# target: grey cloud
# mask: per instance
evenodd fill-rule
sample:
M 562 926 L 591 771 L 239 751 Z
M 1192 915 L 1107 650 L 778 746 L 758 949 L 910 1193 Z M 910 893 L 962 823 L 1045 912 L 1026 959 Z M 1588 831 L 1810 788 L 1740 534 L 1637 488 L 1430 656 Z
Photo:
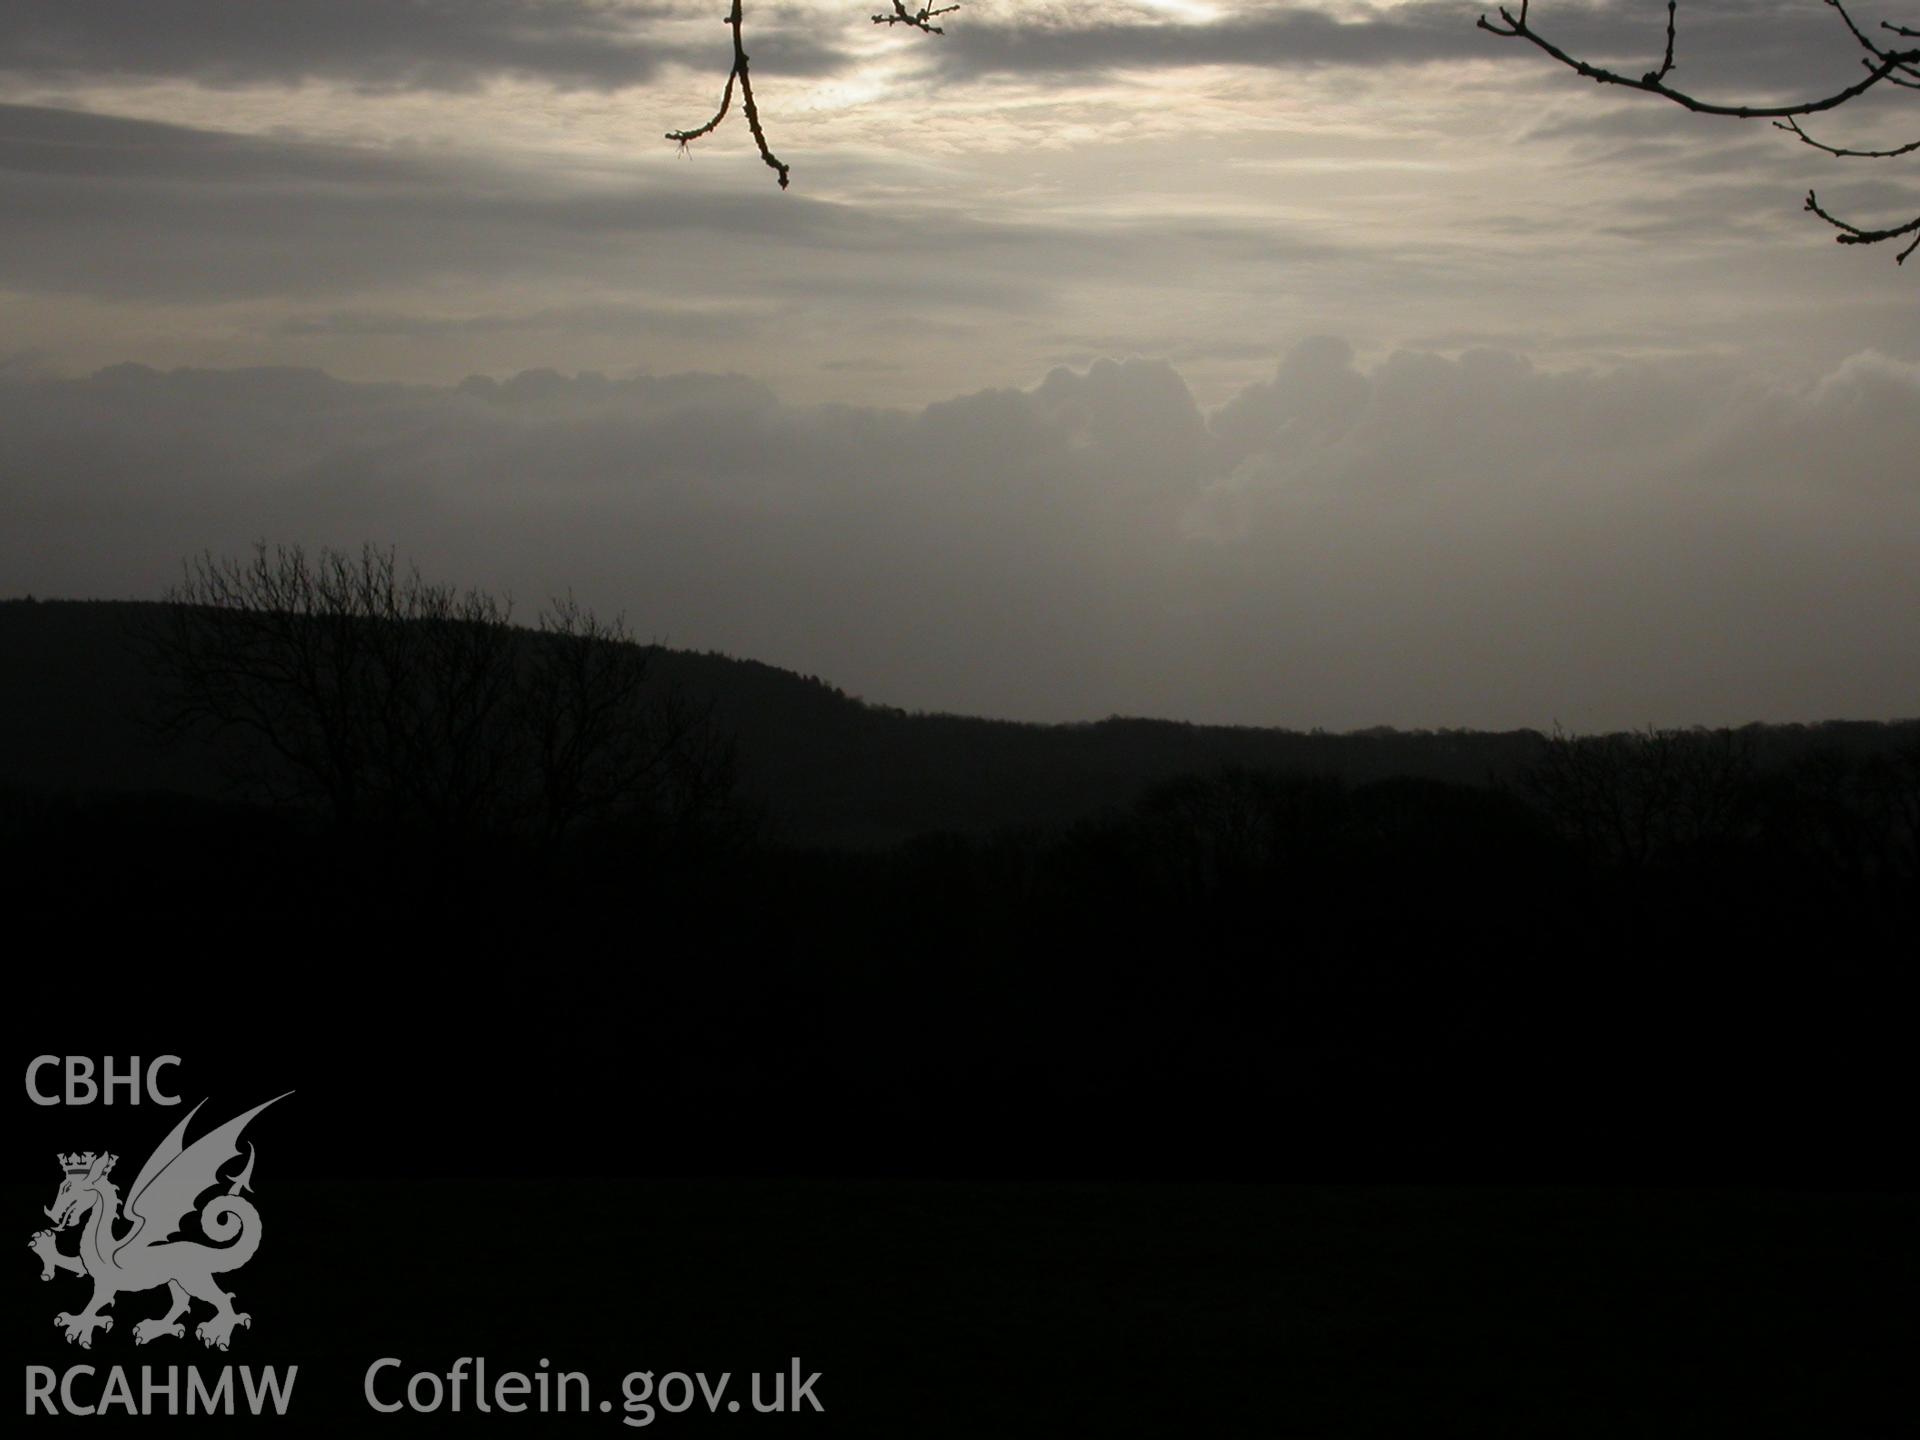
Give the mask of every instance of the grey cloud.
M 1246 386 L 1211 417 L 1212 430 L 1241 455 L 1271 449 L 1289 430 L 1304 426 L 1331 437 L 1346 431 L 1369 396 L 1371 385 L 1355 368 L 1351 346 L 1336 337 L 1315 337 L 1299 344 L 1279 362 L 1273 381 Z
M 1453 6 L 1424 5 L 1385 11 L 1362 7 L 1339 14 L 1290 6 L 1269 7 L 1209 23 L 1126 22 L 1066 23 L 953 23 L 940 46 L 929 51 L 930 63 L 947 77 L 1065 73 L 1140 68 L 1176 68 L 1200 65 L 1302 66 L 1412 64 L 1461 59 L 1484 52 L 1485 35 L 1477 36 L 1470 19 Z
M 371 149 L 244 136 L 32 107 L 0 106 L 0 176 L 9 202 L 0 218 L 8 258 L 6 279 L 16 287 L 140 297 L 220 298 L 266 294 L 319 295 L 431 273 L 504 273 L 560 267 L 611 244 L 625 263 L 634 244 L 708 232 L 768 238 L 789 246 L 863 250 L 888 244 L 887 228 L 801 196 L 768 200 L 756 192 L 567 187 L 539 170 L 442 157 L 424 159 Z
M 1650 175 L 1715 177 L 1734 172 L 1764 173 L 1782 177 L 1785 184 L 1810 173 L 1823 178 L 1835 173 L 1828 159 L 1764 122 L 1700 117 L 1675 106 L 1656 103 L 1627 103 L 1614 108 L 1584 105 L 1557 112 L 1521 133 L 1521 141 L 1565 145 L 1580 164 L 1635 170 Z M 1854 182 L 1873 179 L 1873 166 L 1856 166 L 1847 178 Z
M 308 301 L 424 278 L 529 276 L 630 285 L 638 272 L 667 292 L 686 274 L 711 294 L 716 274 L 728 275 L 733 299 L 846 305 L 878 312 L 898 298 L 925 310 L 943 303 L 1038 307 L 1048 274 L 1150 273 L 1164 268 L 1169 245 L 1212 263 L 1327 260 L 1342 252 L 1305 234 L 1261 226 L 1153 218 L 1095 224 L 998 223 L 935 210 L 877 210 L 739 185 L 733 175 L 666 186 L 575 177 L 553 167 L 235 135 L 54 109 L 0 105 L 1 280 L 15 289 L 141 299 L 213 300 L 272 296 Z
M 1920 366 L 1863 353 L 1812 386 L 1782 389 L 1722 363 L 1548 372 L 1509 352 L 1401 353 L 1366 367 L 1338 340 L 1296 346 L 1265 379 L 1205 415 L 1166 362 L 1136 360 L 1054 372 L 1029 389 L 977 391 L 914 411 L 788 404 L 740 377 L 525 374 L 450 388 L 349 385 L 312 371 L 168 372 L 121 366 L 81 380 L 0 377 L 0 574 L 38 593 L 155 593 L 188 551 L 242 548 L 258 537 L 398 544 L 436 574 L 511 590 L 529 603 L 564 587 L 662 637 L 796 666 L 890 703 L 1048 718 L 1127 712 L 1286 724 L 1626 725 L 1899 713 L 1920 693 L 1920 494 L 1910 461 L 1920 440 Z
M 1525 141 L 1572 141 L 1584 144 L 1611 144 L 1661 142 L 1698 134 L 1702 121 L 1676 106 L 1648 104 L 1636 99 L 1608 105 L 1585 105 L 1570 109 L 1559 108 L 1525 128 L 1518 137 Z
M 580 0 L 165 0 L 10 0 L 0 11 L 0 72 L 61 79 L 100 77 L 185 78 L 209 85 L 333 81 L 371 89 L 468 90 L 495 76 L 530 76 L 561 87 L 613 90 L 646 82 L 669 61 L 725 68 L 725 44 L 697 47 L 664 44 L 653 32 L 667 8 Z M 843 60 L 828 36 L 777 19 L 754 33 L 755 58 L 788 74 L 819 74 L 836 68 Z
M 1400 6 L 1267 4 L 1244 8 L 1210 22 L 1062 21 L 1054 15 L 1003 23 L 954 22 L 942 45 L 929 52 L 929 65 L 951 79 L 1224 65 L 1282 68 L 1369 67 L 1508 59 L 1534 65 L 1545 79 L 1574 80 L 1570 73 L 1523 41 L 1499 39 L 1475 27 L 1478 14 L 1497 16 L 1497 4 L 1461 4 L 1454 0 L 1420 0 Z M 1815 92 L 1856 80 L 1858 47 L 1828 9 L 1788 0 L 1681 0 L 1679 52 L 1687 85 L 1808 86 Z M 1638 74 L 1658 63 L 1665 40 L 1664 9 L 1540 0 L 1530 16 L 1533 27 L 1580 58 Z
M 60 108 L 0 103 L 0 171 L 12 196 L 18 187 L 36 182 L 78 181 L 101 185 L 137 181 L 150 185 L 201 183 L 237 186 L 265 184 L 355 186 L 431 183 L 445 160 L 432 163 L 392 152 L 213 131 L 141 119 Z
M 0 11 L 0 73 L 65 82 L 117 77 L 187 79 L 210 85 L 328 81 L 369 89 L 466 91 L 498 76 L 529 76 L 560 87 L 611 90 L 647 83 L 669 62 L 724 72 L 724 35 L 704 45 L 660 38 L 660 21 L 687 13 L 686 6 L 598 3 L 594 0 L 280 0 L 270 5 L 238 0 L 13 0 Z M 1529 47 L 1497 40 L 1473 27 L 1481 6 L 1422 0 L 1397 7 L 1256 4 L 1209 23 L 1058 19 L 1058 12 L 1003 23 L 965 15 L 919 51 L 932 72 L 954 80 L 1224 64 L 1288 68 L 1453 63 L 1482 58 L 1523 57 L 1547 74 L 1557 68 Z M 1683 0 L 1681 54 L 1688 83 L 1815 87 L 1855 79 L 1853 43 L 1829 11 L 1789 0 Z M 1532 17 L 1541 29 L 1579 55 L 1630 69 L 1658 61 L 1665 17 L 1563 0 L 1544 0 Z M 752 21 L 752 52 L 761 74 L 831 74 L 853 62 L 840 21 L 777 5 L 759 8 Z
M 1800 202 L 1806 191 L 1808 172 L 1749 164 L 1745 176 L 1731 158 L 1717 173 L 1678 162 L 1670 169 L 1674 182 L 1664 195 L 1600 218 L 1593 228 L 1598 232 L 1629 237 L 1637 242 L 1672 241 L 1695 244 L 1733 236 L 1801 236 L 1818 241 L 1820 232 L 1809 233 Z M 1853 217 L 1868 219 L 1878 216 L 1910 217 L 1920 204 L 1920 186 L 1875 179 L 1870 172 L 1841 173 L 1822 165 L 1813 173 L 1823 199 Z
M 682 338 L 738 337 L 756 332 L 762 323 L 736 310 L 604 302 L 595 304 L 455 315 L 423 315 L 391 311 L 341 310 L 294 315 L 272 326 L 273 333 L 301 339 L 325 337 L 460 337 L 531 332 L 577 335 L 617 335 L 644 334 Z

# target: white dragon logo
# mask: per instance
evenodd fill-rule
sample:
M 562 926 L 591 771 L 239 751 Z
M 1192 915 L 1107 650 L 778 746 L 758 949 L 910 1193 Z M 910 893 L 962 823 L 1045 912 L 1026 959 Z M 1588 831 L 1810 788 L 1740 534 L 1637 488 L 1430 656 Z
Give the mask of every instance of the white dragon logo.
M 175 1237 L 201 1194 L 223 1182 L 218 1170 L 238 1155 L 238 1137 L 245 1126 L 284 1093 L 185 1145 L 186 1128 L 202 1106 L 197 1105 L 146 1161 L 129 1190 L 122 1216 L 119 1190 L 109 1178 L 118 1156 L 89 1152 L 59 1156 L 66 1178 L 46 1213 L 54 1228 L 36 1233 L 28 1245 L 42 1260 L 42 1281 L 50 1281 L 57 1270 L 92 1276 L 95 1292 L 80 1314 L 62 1312 L 53 1320 L 69 1341 L 90 1349 L 94 1330 L 111 1331 L 113 1318 L 102 1313 L 119 1294 L 168 1286 L 172 1302 L 165 1316 L 133 1324 L 136 1345 L 164 1336 L 183 1337 L 181 1318 L 195 1298 L 212 1305 L 216 1314 L 196 1326 L 195 1334 L 208 1346 L 227 1351 L 235 1325 L 251 1327 L 251 1316 L 233 1309 L 234 1296 L 214 1283 L 213 1276 L 239 1269 L 257 1252 L 261 1233 L 259 1212 L 240 1192 L 250 1187 L 255 1154 L 249 1143 L 246 1167 L 198 1210 L 200 1229 L 213 1244 Z M 57 1250 L 57 1234 L 86 1220 L 77 1257 Z

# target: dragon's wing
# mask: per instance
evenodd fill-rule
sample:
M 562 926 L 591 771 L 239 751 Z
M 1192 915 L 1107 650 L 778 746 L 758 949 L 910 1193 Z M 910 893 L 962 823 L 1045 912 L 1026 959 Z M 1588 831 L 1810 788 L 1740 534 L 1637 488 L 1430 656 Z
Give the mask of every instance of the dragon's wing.
M 125 1214 L 136 1222 L 134 1230 L 122 1243 L 156 1244 L 171 1238 L 200 1195 L 219 1182 L 218 1170 L 238 1154 L 238 1137 L 247 1124 L 285 1093 L 254 1108 L 201 1136 L 190 1145 L 183 1143 L 187 1127 L 204 1103 L 195 1106 L 146 1161 L 125 1199 Z

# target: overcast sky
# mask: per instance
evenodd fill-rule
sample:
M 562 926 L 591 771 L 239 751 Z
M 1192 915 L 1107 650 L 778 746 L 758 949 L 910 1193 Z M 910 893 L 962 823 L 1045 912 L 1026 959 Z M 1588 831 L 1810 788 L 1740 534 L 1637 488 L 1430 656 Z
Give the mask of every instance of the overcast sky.
M 736 116 L 684 156 L 661 135 L 710 116 L 730 58 L 721 5 L 583 0 L 7 0 L 0 8 L 0 594 L 157 595 L 187 551 L 267 539 L 395 543 L 443 578 L 512 589 L 526 607 L 567 586 L 657 637 L 813 672 L 883 702 L 1050 720 L 1127 713 L 1290 725 L 1617 725 L 1920 714 L 1920 261 L 1834 244 L 1800 197 L 1879 223 L 1920 212 L 1920 166 L 1828 158 L 1759 123 L 1709 119 L 1595 86 L 1475 27 L 1476 4 L 965 4 L 940 38 L 870 25 L 874 4 L 746 4 L 759 108 L 794 184 L 780 193 Z M 1677 79 L 1718 99 L 1793 98 L 1853 83 L 1859 53 L 1821 0 L 1683 0 Z M 1665 5 L 1536 0 L 1539 27 L 1636 74 L 1659 60 Z M 1844 108 L 1817 135 L 1842 146 L 1920 139 L 1920 104 L 1905 90 Z

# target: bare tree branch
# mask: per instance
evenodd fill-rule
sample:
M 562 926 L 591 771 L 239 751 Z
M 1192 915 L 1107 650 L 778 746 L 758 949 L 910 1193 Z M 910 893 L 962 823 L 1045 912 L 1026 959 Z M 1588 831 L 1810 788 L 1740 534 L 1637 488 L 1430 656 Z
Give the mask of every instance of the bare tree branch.
M 1841 148 L 1828 145 L 1809 135 L 1797 120 L 1774 121 L 1774 127 L 1796 135 L 1803 143 L 1836 157 L 1885 159 L 1897 157 L 1920 150 L 1920 141 L 1915 141 L 1895 148 L 1872 150 Z
M 1900 226 L 1873 230 L 1862 228 L 1836 217 L 1820 206 L 1814 192 L 1809 191 L 1804 208 L 1837 229 L 1836 241 L 1843 244 L 1866 245 L 1881 243 L 1914 233 L 1916 238 L 1896 255 L 1896 262 L 1902 263 L 1920 247 L 1920 215 Z
M 1662 67 L 1636 78 L 1577 59 L 1532 29 L 1529 23 L 1529 2 L 1524 0 L 1517 15 L 1503 6 L 1498 11 L 1506 26 L 1493 24 L 1482 14 L 1476 26 L 1500 37 L 1524 39 L 1577 73 L 1600 84 L 1610 84 L 1658 95 L 1697 113 L 1746 119 L 1797 116 L 1832 110 L 1864 94 L 1896 73 L 1920 63 L 1920 49 L 1901 51 L 1874 51 L 1879 58 L 1861 82 L 1819 98 L 1779 105 L 1724 104 L 1705 101 L 1665 84 L 1665 77 L 1672 69 L 1674 36 L 1671 3 L 1667 55 Z M 1845 16 L 1838 0 L 1824 1 Z
M 957 3 L 938 8 L 930 3 L 917 11 L 909 11 L 903 0 L 893 0 L 894 14 L 876 14 L 871 17 L 875 25 L 904 25 L 934 34 L 944 34 L 942 27 L 931 23 L 937 17 L 956 12 L 960 7 Z
M 714 116 L 702 126 L 689 130 L 667 132 L 666 138 L 679 144 L 683 149 L 693 141 L 713 132 L 728 113 L 736 81 L 741 92 L 742 106 L 751 133 L 763 161 L 775 171 L 780 188 L 784 190 L 789 186 L 790 167 L 773 154 L 766 139 L 752 91 L 748 56 L 744 47 L 742 0 L 732 0 L 731 12 L 725 21 L 732 31 L 733 60 L 720 104 Z
M 790 184 L 790 167 L 773 153 L 765 134 L 753 92 L 748 57 L 744 46 L 742 0 L 732 0 L 730 14 L 723 20 L 732 33 L 733 60 L 717 110 L 709 120 L 696 128 L 667 132 L 665 138 L 678 144 L 683 150 L 693 142 L 714 132 L 729 113 L 736 85 L 740 93 L 742 110 L 760 157 L 776 174 L 778 184 L 784 192 Z M 873 15 L 875 25 L 904 25 L 934 34 L 945 33 L 932 20 L 960 9 L 958 3 L 937 7 L 930 2 L 918 11 L 909 10 L 902 0 L 893 0 L 896 13 Z
M 1854 84 L 1816 98 L 1782 104 L 1736 104 L 1707 101 L 1667 83 L 1676 66 L 1677 0 L 1669 0 L 1664 55 L 1658 67 L 1636 77 L 1580 60 L 1535 30 L 1530 22 L 1530 0 L 1522 0 L 1517 13 L 1505 6 L 1498 7 L 1499 24 L 1482 14 L 1477 27 L 1502 38 L 1524 40 L 1572 71 L 1599 84 L 1617 86 L 1658 96 L 1695 113 L 1742 119 L 1765 118 L 1810 146 L 1841 158 L 1893 159 L 1920 151 L 1920 141 L 1889 148 L 1863 149 L 1835 147 L 1814 139 L 1799 123 L 1799 117 L 1833 111 L 1883 85 L 1920 90 L 1920 47 L 1899 48 L 1880 43 L 1857 23 L 1841 0 L 1824 0 L 1866 54 L 1860 60 L 1868 73 Z M 1877 228 L 1860 226 L 1837 218 L 1820 207 L 1811 192 L 1804 207 L 1837 229 L 1837 242 L 1868 246 L 1920 232 L 1920 216 L 1905 224 Z M 1903 39 L 1920 38 L 1920 30 L 1883 21 L 1880 29 Z M 1920 245 L 1920 239 L 1895 255 L 1900 264 Z

